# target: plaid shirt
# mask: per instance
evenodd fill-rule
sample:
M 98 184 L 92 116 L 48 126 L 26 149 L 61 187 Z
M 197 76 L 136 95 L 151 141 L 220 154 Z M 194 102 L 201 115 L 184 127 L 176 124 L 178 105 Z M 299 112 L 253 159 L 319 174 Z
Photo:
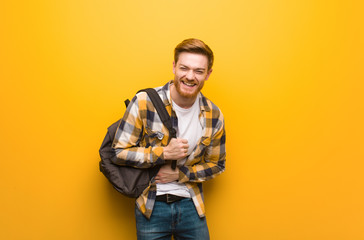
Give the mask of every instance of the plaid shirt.
M 141 92 L 136 95 L 129 104 L 118 129 L 113 144 L 113 149 L 115 150 L 118 160 L 117 164 L 133 166 L 139 168 L 147 168 L 156 165 L 165 163 L 163 152 L 163 147 L 168 145 L 169 134 L 168 130 L 161 121 L 153 105 L 146 92 Z M 192 199 L 200 217 L 205 217 L 205 212 L 204 201 L 202 189 L 202 182 L 213 178 L 222 173 L 225 169 L 225 131 L 223 115 L 218 107 L 200 93 L 198 97 L 200 109 L 199 120 L 203 130 L 201 138 L 183 166 L 179 166 L 179 183 L 185 183 L 189 190 Z M 136 200 L 137 205 L 141 212 L 149 219 L 152 213 L 156 195 L 156 183 L 152 180 L 150 184 Z M 172 107 L 169 87 L 172 81 L 161 87 L 155 88 L 164 103 L 173 123 L 173 126 L 176 130 L 178 125 L 176 114 Z

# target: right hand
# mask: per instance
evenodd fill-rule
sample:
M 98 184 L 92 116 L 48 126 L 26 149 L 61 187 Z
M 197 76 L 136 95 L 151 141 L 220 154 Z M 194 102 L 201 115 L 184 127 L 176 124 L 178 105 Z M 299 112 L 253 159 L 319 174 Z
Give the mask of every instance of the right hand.
M 187 157 L 188 148 L 189 148 L 188 142 L 186 139 L 176 138 L 172 138 L 168 145 L 165 147 L 164 148 L 164 159 L 167 160 L 178 160 Z

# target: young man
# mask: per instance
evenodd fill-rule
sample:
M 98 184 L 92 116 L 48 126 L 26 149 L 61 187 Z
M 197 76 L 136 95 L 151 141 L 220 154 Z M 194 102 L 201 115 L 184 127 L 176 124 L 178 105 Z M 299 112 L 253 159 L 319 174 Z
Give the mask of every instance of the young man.
M 118 158 L 118 164 L 124 164 L 140 168 L 146 168 L 161 164 L 159 172 L 144 191 L 136 200 L 135 214 L 136 218 L 137 235 L 139 240 L 168 239 L 173 235 L 175 239 L 194 239 L 201 240 L 210 239 L 205 217 L 205 210 L 202 189 L 202 182 L 213 178 L 225 171 L 225 137 L 224 118 L 218 107 L 205 97 L 200 92 L 212 72 L 213 58 L 213 52 L 205 43 L 197 39 L 186 39 L 175 48 L 175 52 L 173 66 L 174 80 L 156 89 L 171 116 L 173 126 L 177 132 L 177 138 L 173 138 L 168 144 L 169 134 L 168 129 L 164 127 L 149 98 L 145 92 L 138 93 L 132 100 L 128 107 L 115 137 L 113 145 Z M 171 161 L 177 161 L 177 167 L 174 171 L 171 167 Z

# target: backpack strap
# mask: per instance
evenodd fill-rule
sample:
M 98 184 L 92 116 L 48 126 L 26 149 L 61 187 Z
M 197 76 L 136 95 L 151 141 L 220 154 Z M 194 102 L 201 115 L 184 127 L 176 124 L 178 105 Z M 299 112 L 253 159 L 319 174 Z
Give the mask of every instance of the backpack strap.
M 143 91 L 147 93 L 156 109 L 159 116 L 162 122 L 169 132 L 169 138 L 168 143 L 172 138 L 176 138 L 176 130 L 173 128 L 172 123 L 170 116 L 167 111 L 163 102 L 156 90 L 153 88 L 147 88 L 139 91 L 138 92 L 138 93 Z M 172 169 L 176 169 L 176 161 L 172 161 Z

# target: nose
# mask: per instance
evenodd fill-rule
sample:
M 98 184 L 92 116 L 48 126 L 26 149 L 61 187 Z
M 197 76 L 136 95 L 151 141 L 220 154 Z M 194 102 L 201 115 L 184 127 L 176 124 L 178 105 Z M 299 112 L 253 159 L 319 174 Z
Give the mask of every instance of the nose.
M 194 78 L 194 74 L 192 70 L 191 70 L 187 72 L 186 75 L 186 79 L 191 80 L 195 79 Z

